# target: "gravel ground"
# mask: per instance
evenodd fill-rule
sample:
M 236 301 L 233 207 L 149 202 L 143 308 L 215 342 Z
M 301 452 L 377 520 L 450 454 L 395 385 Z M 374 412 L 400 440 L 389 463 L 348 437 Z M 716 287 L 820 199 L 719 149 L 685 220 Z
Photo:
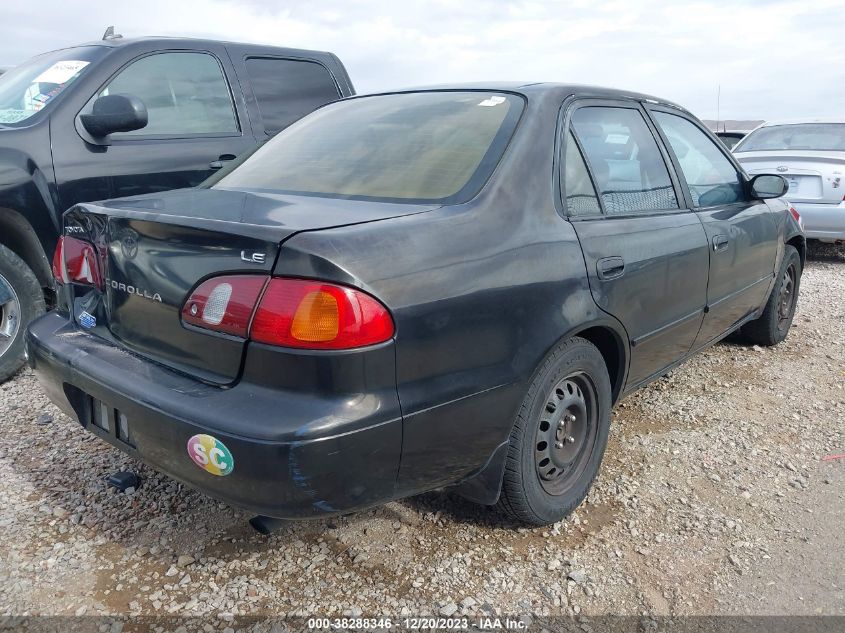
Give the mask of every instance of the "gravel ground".
M 845 614 L 845 555 L 842 544 L 845 515 L 845 460 L 822 460 L 845 451 L 845 251 L 827 248 L 815 250 L 805 272 L 795 325 L 786 343 L 768 350 L 727 342 L 708 351 L 616 406 L 606 461 L 589 499 L 567 520 L 546 529 L 524 529 L 507 523 L 494 512 L 447 493 L 432 493 L 355 515 L 324 521 L 291 523 L 270 537 L 259 536 L 246 523 L 248 516 L 175 483 L 89 435 L 51 406 L 28 371 L 0 387 L 0 614 L 111 614 L 206 615 L 220 629 L 235 615 L 568 614 L 688 615 L 693 614 Z M 143 486 L 130 495 L 106 487 L 105 475 L 128 468 L 144 476 Z

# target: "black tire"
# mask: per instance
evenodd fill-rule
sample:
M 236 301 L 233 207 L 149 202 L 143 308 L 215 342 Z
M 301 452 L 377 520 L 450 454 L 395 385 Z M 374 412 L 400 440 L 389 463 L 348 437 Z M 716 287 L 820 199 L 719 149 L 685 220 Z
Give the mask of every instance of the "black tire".
M 790 245 L 786 245 L 783 258 L 776 281 L 762 314 L 759 318 L 744 325 L 741 329 L 742 338 L 751 343 L 763 346 L 773 346 L 783 341 L 787 336 L 793 320 L 798 299 L 802 269 L 800 257 L 796 249 Z
M 14 297 L 0 305 L 0 384 L 19 371 L 24 363 L 24 341 L 26 326 L 33 320 L 45 312 L 44 293 L 36 277 L 29 267 L 15 253 L 4 246 L 0 245 L 0 284 L 4 284 L 4 279 L 12 290 Z
M 499 505 L 500 509 L 518 521 L 532 525 L 544 525 L 558 521 L 572 512 L 585 498 L 600 466 L 607 442 L 612 402 L 611 386 L 607 368 L 599 350 L 587 340 L 575 336 L 560 345 L 548 355 L 536 373 L 519 410 L 511 433 Z

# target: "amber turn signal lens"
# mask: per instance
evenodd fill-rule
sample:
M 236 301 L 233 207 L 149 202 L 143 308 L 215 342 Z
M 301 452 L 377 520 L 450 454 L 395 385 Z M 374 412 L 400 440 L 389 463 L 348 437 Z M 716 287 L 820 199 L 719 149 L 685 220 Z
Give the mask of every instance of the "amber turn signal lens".
M 339 313 L 337 299 L 326 291 L 311 291 L 303 298 L 296 310 L 291 326 L 291 335 L 300 341 L 321 342 L 331 341 L 338 337 L 339 325 Z

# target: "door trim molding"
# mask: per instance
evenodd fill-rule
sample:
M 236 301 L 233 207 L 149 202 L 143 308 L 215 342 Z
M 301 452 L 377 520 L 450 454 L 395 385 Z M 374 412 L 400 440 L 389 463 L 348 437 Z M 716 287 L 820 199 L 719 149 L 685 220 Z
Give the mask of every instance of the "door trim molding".
M 656 329 L 631 339 L 631 346 L 635 347 L 664 333 L 669 330 L 679 326 L 701 315 L 706 312 L 706 307 L 702 306 L 694 311 Z

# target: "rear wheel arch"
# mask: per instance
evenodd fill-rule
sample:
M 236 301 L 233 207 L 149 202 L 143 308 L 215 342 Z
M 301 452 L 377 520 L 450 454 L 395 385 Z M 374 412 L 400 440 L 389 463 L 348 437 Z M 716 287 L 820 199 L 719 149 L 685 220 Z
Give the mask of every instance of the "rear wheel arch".
M 34 230 L 28 221 L 18 211 L 0 206 L 0 242 L 18 256 L 33 272 L 42 288 L 52 289 L 53 285 L 50 262 Z
M 602 320 L 585 324 L 568 332 L 553 343 L 537 364 L 526 384 L 526 390 L 531 385 L 537 374 L 545 365 L 550 357 L 565 343 L 577 337 L 587 340 L 597 348 L 605 362 L 611 384 L 611 402 L 614 406 L 621 396 L 626 378 L 629 355 L 629 351 L 626 345 L 622 326 L 610 320 Z M 485 505 L 495 505 L 499 500 L 503 484 L 508 442 L 506 441 L 495 450 L 481 470 L 457 485 L 455 491 L 466 498 Z
M 798 252 L 800 258 L 802 271 L 806 263 L 806 252 L 807 248 L 806 243 L 806 238 L 801 235 L 797 234 L 786 240 L 786 244 L 794 247 Z
M 612 392 L 612 400 L 614 404 L 618 401 L 623 391 L 624 386 L 629 354 L 623 338 L 619 331 L 607 323 L 587 326 L 570 333 L 555 344 L 555 348 L 562 342 L 570 338 L 577 336 L 587 340 L 596 346 L 604 359 L 611 380 Z

